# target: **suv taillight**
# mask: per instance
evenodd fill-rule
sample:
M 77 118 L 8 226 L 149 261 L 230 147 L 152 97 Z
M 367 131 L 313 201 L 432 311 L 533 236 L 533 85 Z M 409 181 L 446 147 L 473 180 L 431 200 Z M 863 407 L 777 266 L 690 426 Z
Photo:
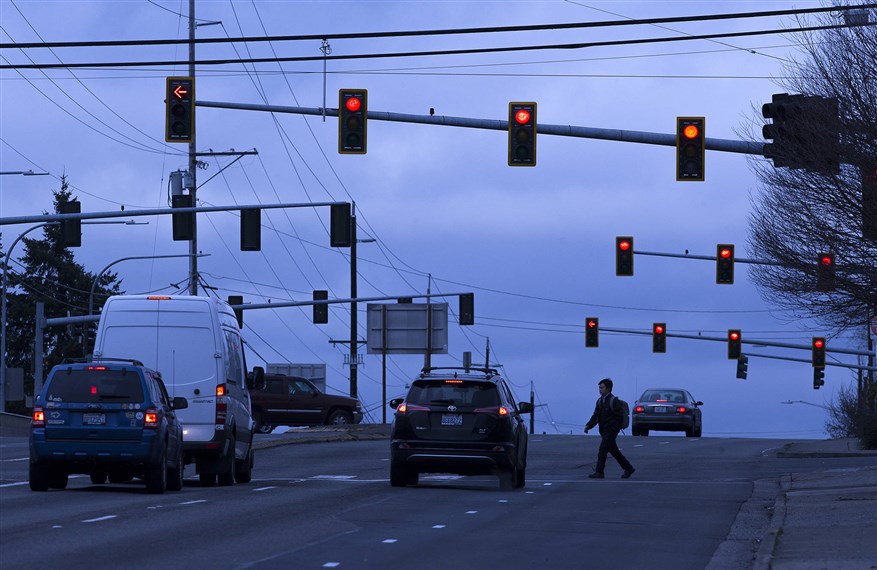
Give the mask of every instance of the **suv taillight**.
M 401 403 L 397 408 L 397 413 L 401 414 L 405 414 L 409 412 L 420 411 L 429 411 L 428 407 L 410 404 L 406 403 Z
M 32 419 L 32 427 L 45 427 L 45 415 L 43 407 L 36 406 L 33 410 Z
M 157 429 L 159 426 L 159 409 L 152 407 L 146 409 L 144 416 L 144 429 Z

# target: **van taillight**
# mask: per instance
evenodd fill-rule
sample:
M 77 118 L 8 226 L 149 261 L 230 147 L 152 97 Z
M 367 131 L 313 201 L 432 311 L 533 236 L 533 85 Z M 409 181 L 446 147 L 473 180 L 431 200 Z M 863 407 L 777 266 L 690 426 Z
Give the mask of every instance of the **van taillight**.
M 219 395 L 216 399 L 216 406 L 215 419 L 216 429 L 223 429 L 226 423 L 227 415 L 227 399 L 224 397 L 219 397 Z M 217 392 L 220 390 L 217 388 Z
M 225 384 L 218 384 L 216 388 L 216 396 L 225 396 L 227 392 Z
M 144 419 L 144 429 L 157 429 L 159 425 L 159 416 L 157 408 L 148 408 L 145 412 Z
M 32 420 L 32 427 L 45 427 L 45 415 L 44 411 L 42 407 L 34 407 L 33 411 Z

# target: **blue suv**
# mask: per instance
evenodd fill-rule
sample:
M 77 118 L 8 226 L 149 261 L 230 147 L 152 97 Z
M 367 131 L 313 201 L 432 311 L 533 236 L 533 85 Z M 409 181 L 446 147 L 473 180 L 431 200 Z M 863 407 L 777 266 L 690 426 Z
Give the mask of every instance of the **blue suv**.
M 89 474 L 93 484 L 128 482 L 135 477 L 143 478 L 149 493 L 163 493 L 166 489 L 179 490 L 183 487 L 184 462 L 182 449 L 183 429 L 174 411 L 188 407 L 187 399 L 180 397 L 170 399 L 159 373 L 146 367 L 137 360 L 104 359 L 84 362 L 64 363 L 53 367 L 34 406 L 30 439 L 29 485 L 32 491 L 46 491 L 50 488 L 65 489 L 69 475 L 75 473 Z

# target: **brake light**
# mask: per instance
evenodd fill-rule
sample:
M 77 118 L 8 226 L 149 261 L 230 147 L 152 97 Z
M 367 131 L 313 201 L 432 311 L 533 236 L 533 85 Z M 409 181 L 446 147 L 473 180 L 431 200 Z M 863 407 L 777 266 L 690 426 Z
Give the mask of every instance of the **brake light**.
M 33 411 L 32 420 L 32 427 L 45 427 L 45 415 L 44 411 L 42 407 L 34 407 Z
M 226 386 L 225 384 L 218 384 L 216 388 L 216 396 L 225 396 L 227 391 Z
M 663 402 L 665 403 L 669 401 L 666 399 L 657 399 L 656 402 Z
M 151 295 L 146 298 L 149 300 L 171 300 L 171 296 L 157 295 Z
M 84 369 L 89 370 L 91 370 L 106 371 L 108 367 L 104 366 L 88 366 Z
M 497 407 L 485 407 L 477 408 L 472 411 L 475 413 L 488 413 L 497 415 L 501 417 L 509 416 L 509 409 L 503 406 L 499 406 Z
M 500 408 L 499 406 L 498 412 L 500 416 L 505 416 L 509 414 L 509 410 L 506 408 L 501 406 Z
M 157 408 L 147 408 L 144 417 L 144 429 L 157 429 L 159 425 L 159 416 Z
M 96 395 L 97 393 L 97 387 L 93 385 L 90 388 L 90 392 L 92 395 Z
M 447 379 L 449 380 L 445 380 L 444 383 L 449 384 L 462 384 L 463 382 L 463 380 L 453 379 Z
M 424 406 L 414 405 L 405 403 L 401 403 L 397 408 L 397 413 L 404 414 L 409 412 L 420 411 L 429 411 L 429 408 Z
M 676 408 L 677 413 L 686 413 L 687 409 L 688 408 L 684 407 L 681 406 Z
M 634 407 L 634 413 L 643 413 L 645 410 L 646 409 L 642 406 L 638 406 L 640 405 Z
M 226 397 L 216 397 L 215 414 L 215 419 L 216 429 L 219 430 L 224 429 L 227 418 L 227 406 L 228 408 Z M 219 386 L 216 391 L 219 392 Z

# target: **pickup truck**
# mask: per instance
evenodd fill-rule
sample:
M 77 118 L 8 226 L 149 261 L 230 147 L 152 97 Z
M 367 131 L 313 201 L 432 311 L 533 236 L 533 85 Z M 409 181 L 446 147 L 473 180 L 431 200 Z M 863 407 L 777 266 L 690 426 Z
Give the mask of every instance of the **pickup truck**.
M 306 378 L 276 374 L 265 374 L 265 388 L 258 390 L 250 390 L 252 412 L 256 428 L 261 433 L 271 433 L 277 425 L 293 426 L 338 425 L 361 423 L 363 416 L 360 402 L 356 399 L 345 396 L 325 394 Z

